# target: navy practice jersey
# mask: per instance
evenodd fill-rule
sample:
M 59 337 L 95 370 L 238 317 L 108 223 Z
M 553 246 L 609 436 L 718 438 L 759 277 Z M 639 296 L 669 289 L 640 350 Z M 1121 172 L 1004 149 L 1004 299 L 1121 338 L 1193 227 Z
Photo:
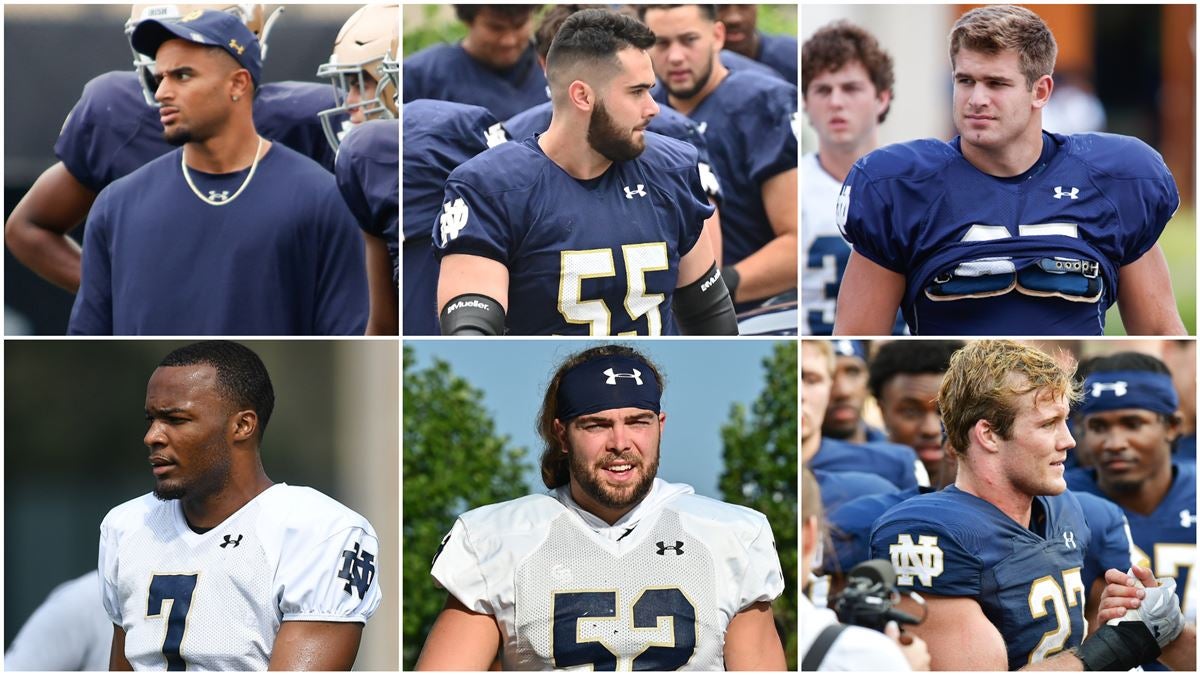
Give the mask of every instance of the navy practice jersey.
M 895 485 L 876 474 L 857 471 L 828 471 L 815 468 L 808 464 L 820 488 L 822 504 L 826 513 L 834 511 L 844 504 L 863 495 L 890 494 L 898 492 Z
M 480 106 L 488 109 L 497 119 L 505 120 L 524 110 L 549 100 L 547 84 L 543 71 L 538 63 L 536 51 L 531 43 L 513 67 L 500 71 L 492 69 L 470 56 L 460 44 L 440 44 L 426 48 L 405 59 L 403 63 L 403 99 L 405 103 L 418 99 L 434 99 Z
M 446 182 L 451 172 L 467 160 L 492 146 L 508 140 L 503 127 L 487 109 L 453 102 L 423 99 L 404 104 L 403 109 L 404 128 L 403 179 L 404 232 L 403 335 L 440 335 L 436 302 L 439 267 L 432 250 L 429 224 L 435 220 L 441 208 Z
M 1072 493 L 1034 497 L 1032 529 L 1020 525 L 990 503 L 951 486 L 939 492 L 916 496 L 890 509 L 876 524 L 871 535 L 871 558 L 890 559 L 896 571 L 898 588 L 947 597 L 971 597 L 979 603 L 985 616 L 999 630 L 1007 649 L 1009 670 L 1014 670 L 1080 644 L 1085 634 L 1083 612 L 1087 590 L 1082 581 L 1083 558 L 1091 535 L 1078 502 Z
M 770 35 L 758 32 L 760 50 L 756 58 L 760 62 L 769 66 L 776 71 L 787 81 L 793 83 L 798 82 L 798 46 L 797 39 L 791 36 L 783 35 Z
M 71 334 L 212 335 L 362 334 L 367 316 L 367 292 L 361 239 L 352 216 L 338 192 L 334 177 L 310 159 L 276 143 L 260 161 L 253 178 L 239 197 L 222 206 L 202 203 L 185 182 L 180 163 L 182 148 L 153 161 L 102 190 L 91 210 L 85 231 L 81 283 L 67 328 Z M 248 170 L 218 176 L 188 169 L 195 186 L 209 197 L 230 196 L 244 183 Z
M 762 185 L 776 175 L 798 167 L 797 141 L 791 123 L 797 109 L 797 91 L 795 86 L 745 70 L 733 71 L 688 116 L 703 129 L 714 171 L 722 180 L 721 222 L 724 266 L 735 264 L 776 238 L 762 201 Z M 669 105 L 665 90 L 655 95 L 660 104 Z
M 674 328 L 670 316 L 671 300 L 678 281 L 679 260 L 699 241 L 704 222 L 713 212 L 701 185 L 695 148 L 688 144 L 647 131 L 645 150 L 636 160 L 613 163 L 603 175 L 586 181 L 573 178 L 544 154 L 536 136 L 495 147 L 466 162 L 452 173 L 446 187 L 443 209 L 433 225 L 435 255 L 464 254 L 486 257 L 504 264 L 509 270 L 507 329 L 511 334 L 657 335 Z
M 1132 561 L 1133 543 L 1130 539 L 1129 527 L 1126 519 L 1118 506 L 1108 500 L 1089 493 L 1074 491 L 1092 535 L 1085 557 L 1085 565 L 1082 573 L 1085 588 L 1090 590 L 1094 581 L 1103 580 L 1104 572 L 1108 569 L 1128 570 Z
M 916 487 L 920 482 L 929 483 L 917 477 L 925 475 L 925 470 L 910 447 L 886 442 L 875 442 L 855 444 L 823 437 L 818 451 L 808 462 L 809 468 L 830 471 L 863 471 L 876 474 L 892 483 L 896 488 L 903 490 Z
M 79 100 L 66 119 L 55 145 L 55 153 L 75 179 L 94 192 L 98 192 L 111 183 L 175 148 L 164 140 L 158 107 L 146 105 L 137 75 L 132 71 L 114 71 L 100 75 L 87 83 Z M 277 141 L 317 161 L 332 173 L 334 165 L 334 154 L 326 139 L 317 112 L 336 105 L 331 86 L 304 82 L 279 82 L 260 85 L 254 100 L 254 121 L 258 132 L 268 140 Z
M 720 181 L 711 168 L 711 163 L 708 156 L 707 143 L 697 124 L 688 117 L 662 105 L 658 115 L 652 118 L 647 127 L 649 131 L 690 143 L 696 148 L 698 156 L 698 167 L 706 193 L 715 200 L 720 201 Z M 504 123 L 504 127 L 514 140 L 522 140 L 531 135 L 543 133 L 549 128 L 553 110 L 553 102 L 546 102 L 518 114 Z
M 335 176 L 344 200 L 363 231 L 384 241 L 391 259 L 394 283 L 399 284 L 399 206 L 398 202 L 399 182 L 399 121 L 394 119 L 368 120 L 354 128 L 342 139 L 337 157 Z
M 1196 559 L 1196 473 L 1194 464 L 1175 462 L 1172 467 L 1173 479 L 1169 491 L 1153 513 L 1146 515 L 1121 507 L 1122 511 L 1129 524 L 1135 546 L 1134 561 L 1149 560 L 1156 576 L 1175 576 L 1183 610 L 1190 620 L 1195 621 L 1196 600 L 1187 594 L 1190 570 Z M 1081 469 L 1067 473 L 1066 477 L 1070 489 L 1108 499 L 1097 484 L 1095 471 Z
M 838 205 L 838 222 L 843 234 L 858 254 L 906 278 L 906 287 L 901 306 L 912 334 L 941 335 L 1102 335 L 1106 309 L 1116 301 L 1119 268 L 1137 260 L 1152 247 L 1180 202 L 1175 182 L 1159 154 L 1135 138 L 1107 134 L 1045 135 L 1043 156 L 1025 175 L 1010 179 L 994 178 L 978 170 L 962 156 L 958 143 L 927 139 L 888 146 L 860 158 L 845 181 Z
M 1190 434 L 1179 438 L 1175 445 L 1173 453 L 1173 460 L 1181 462 L 1196 463 L 1196 434 Z
M 750 71 L 765 75 L 775 80 L 784 80 L 784 76 L 772 67 L 757 60 L 750 58 L 728 49 L 719 52 L 719 60 L 729 71 Z M 794 85 L 795 79 L 786 80 Z

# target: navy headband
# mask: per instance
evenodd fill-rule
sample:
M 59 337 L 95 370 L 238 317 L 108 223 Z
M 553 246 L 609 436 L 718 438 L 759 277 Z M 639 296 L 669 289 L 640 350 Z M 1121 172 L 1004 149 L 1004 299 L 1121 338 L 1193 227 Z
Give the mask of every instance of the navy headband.
M 834 351 L 837 356 L 847 356 L 860 358 L 865 362 L 867 359 L 867 352 L 865 343 L 860 340 L 839 339 L 832 342 Z
M 557 393 L 557 419 L 565 422 L 580 416 L 605 410 L 621 408 L 637 408 L 659 413 L 661 389 L 653 371 L 643 360 L 621 356 L 605 356 L 586 361 L 571 368 L 562 376 Z
M 1136 371 L 1118 371 L 1094 373 L 1084 381 L 1084 398 L 1078 411 L 1084 415 L 1120 409 L 1142 409 L 1166 415 L 1174 414 L 1178 408 L 1178 397 L 1171 378 L 1168 374 L 1140 370 Z

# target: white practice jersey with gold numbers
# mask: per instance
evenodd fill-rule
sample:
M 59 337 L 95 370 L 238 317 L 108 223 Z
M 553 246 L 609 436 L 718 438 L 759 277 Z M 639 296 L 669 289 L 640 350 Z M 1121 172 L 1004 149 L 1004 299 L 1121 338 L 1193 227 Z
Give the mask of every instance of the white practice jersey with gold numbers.
M 113 623 L 124 628 L 126 658 L 136 670 L 266 670 L 277 633 L 283 621 L 367 622 L 382 599 L 376 575 L 379 540 L 367 519 L 312 488 L 275 484 L 214 528 L 200 535 L 188 528 L 179 500 L 160 501 L 150 493 L 112 509 L 102 523 L 99 558 L 104 605 Z
M 656 480 L 651 492 L 635 509 L 611 526 L 577 506 L 566 488 L 480 508 L 461 515 L 444 541 L 431 571 L 438 582 L 470 610 L 495 616 L 503 636 L 502 659 L 505 669 L 538 670 L 577 668 L 601 670 L 723 670 L 724 635 L 732 617 L 755 602 L 774 600 L 784 588 L 770 524 L 760 512 L 695 495 L 690 486 Z

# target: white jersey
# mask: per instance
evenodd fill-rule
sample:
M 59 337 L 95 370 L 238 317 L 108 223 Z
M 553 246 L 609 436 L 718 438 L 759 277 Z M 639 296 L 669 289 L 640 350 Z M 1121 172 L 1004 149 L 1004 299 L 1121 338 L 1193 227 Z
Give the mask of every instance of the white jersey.
M 762 513 L 693 494 L 692 487 L 656 480 L 650 493 L 639 505 L 611 526 L 576 505 L 565 486 L 546 495 L 534 495 L 469 511 L 457 520 L 434 562 L 432 573 L 438 583 L 472 611 L 495 616 L 503 637 L 502 658 L 504 669 L 544 670 L 580 667 L 602 670 L 724 670 L 724 635 L 732 618 L 753 603 L 774 600 L 783 590 L 783 579 L 770 525 Z
M 802 247 L 802 300 L 801 335 L 828 335 L 832 333 L 838 289 L 851 249 L 842 237 L 836 222 L 836 206 L 842 183 L 830 175 L 820 164 L 815 153 L 802 156 L 801 165 L 802 180 L 801 223 Z
M 57 586 L 25 622 L 5 653 L 3 666 L 6 671 L 107 671 L 113 631 L 112 626 L 102 606 L 99 577 L 95 569 L 85 574 Z
M 266 670 L 277 633 L 283 621 L 367 622 L 382 599 L 376 578 L 378 546 L 377 536 L 368 520 L 314 489 L 277 484 L 264 491 L 216 527 L 200 535 L 188 527 L 179 500 L 162 501 L 149 494 L 115 507 L 102 522 L 99 558 L 104 604 L 111 621 L 125 629 L 125 654 L 133 669 Z

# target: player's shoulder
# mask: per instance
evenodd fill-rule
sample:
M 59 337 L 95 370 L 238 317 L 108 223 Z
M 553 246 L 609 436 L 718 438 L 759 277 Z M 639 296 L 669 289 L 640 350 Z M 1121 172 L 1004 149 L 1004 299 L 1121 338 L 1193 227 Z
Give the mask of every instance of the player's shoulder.
M 962 155 L 950 144 L 935 138 L 928 138 L 887 145 L 866 154 L 855 163 L 855 173 L 876 180 L 901 180 L 908 179 L 919 180 L 939 172 Z
M 1094 170 L 1113 178 L 1124 179 L 1147 178 L 1159 178 L 1165 173 L 1170 175 L 1160 154 L 1153 148 L 1138 138 L 1124 135 L 1097 132 L 1066 135 L 1053 135 L 1060 141 L 1069 156 L 1085 164 Z
M 784 81 L 770 68 L 754 62 L 766 72 L 754 69 L 732 70 L 718 88 L 723 91 L 725 101 L 733 104 L 740 110 L 751 110 L 767 105 L 782 105 L 792 109 L 796 108 L 797 90 L 795 85 Z
M 668 502 L 664 508 L 675 511 L 681 515 L 701 524 L 708 528 L 732 530 L 741 533 L 755 534 L 768 524 L 768 519 L 764 514 L 750 507 L 734 504 L 694 493 L 678 494 Z
M 404 58 L 403 65 L 406 71 L 413 69 L 423 71 L 433 69 L 451 60 L 458 60 L 467 53 L 458 44 L 448 43 L 439 43 L 425 48 Z
M 895 505 L 883 513 L 878 520 L 876 529 L 883 529 L 888 526 L 910 529 L 916 526 L 925 531 L 934 531 L 951 535 L 957 539 L 964 534 L 978 531 L 983 528 L 995 533 L 988 525 L 1002 522 L 999 518 L 1007 518 L 997 509 L 979 498 L 953 488 L 914 496 Z
M 1080 492 L 1071 491 L 1078 503 L 1086 521 L 1091 525 L 1104 525 L 1120 521 L 1123 516 L 1121 510 L 1114 502 L 1095 494 L 1079 491 Z
M 829 520 L 835 524 L 844 525 L 870 526 L 875 520 L 892 508 L 901 503 L 925 493 L 919 488 L 911 488 L 901 491 L 866 494 L 849 500 L 829 513 Z
M 635 160 L 643 163 L 652 170 L 676 171 L 680 170 L 691 171 L 695 168 L 698 158 L 697 150 L 692 144 L 669 136 L 646 130 L 645 135 L 645 151 Z
M 459 519 L 472 538 L 483 536 L 502 540 L 506 537 L 537 531 L 545 530 L 548 522 L 567 512 L 566 508 L 553 496 L 546 494 L 533 494 L 511 500 L 478 507 L 462 514 Z
M 1189 488 L 1194 495 L 1196 490 L 1196 464 L 1186 461 L 1174 461 L 1172 464 L 1175 471 L 1175 481 Z
M 84 86 L 81 100 L 87 100 L 94 103 L 103 103 L 107 106 L 117 105 L 127 108 L 135 106 L 148 107 L 142 95 L 141 86 L 135 72 L 122 70 L 105 72 L 90 79 Z
M 504 126 L 512 136 L 514 140 L 522 140 L 531 135 L 544 132 L 548 129 L 553 113 L 553 104 L 550 100 L 517 113 L 504 122 Z M 652 127 L 658 117 L 654 117 L 651 122 Z
M 662 106 L 658 115 L 651 119 L 646 130 L 659 134 L 681 140 L 687 140 L 700 135 L 699 127 L 697 123 L 685 115 L 667 106 Z
M 406 132 L 410 129 L 462 131 L 489 127 L 497 122 L 493 114 L 486 108 L 476 105 L 432 99 L 417 99 L 404 104 L 403 109 Z
M 487 194 L 499 193 L 526 188 L 537 182 L 552 161 L 533 146 L 537 143 L 536 137 L 530 137 L 522 141 L 503 143 L 492 147 L 472 157 L 451 172 L 448 181 L 466 183 L 479 192 Z
M 365 517 L 333 498 L 313 488 L 279 483 L 262 493 L 259 498 L 263 517 L 268 524 L 275 523 L 282 528 L 332 532 L 354 527 L 373 532 L 370 524 Z
M 344 152 L 348 157 L 361 156 L 390 158 L 394 163 L 396 158 L 400 139 L 399 120 L 393 119 L 379 119 L 366 121 L 353 127 L 343 138 L 339 146 L 339 159 Z
M 151 515 L 165 512 L 175 508 L 179 502 L 172 500 L 160 500 L 152 493 L 148 493 L 122 503 L 112 508 L 103 519 L 101 528 L 121 533 L 140 528 Z
M 335 106 L 336 102 L 332 86 L 313 82 L 291 81 L 262 83 L 255 96 L 254 106 L 270 117 L 287 119 L 302 123 L 311 124 L 316 113 Z

